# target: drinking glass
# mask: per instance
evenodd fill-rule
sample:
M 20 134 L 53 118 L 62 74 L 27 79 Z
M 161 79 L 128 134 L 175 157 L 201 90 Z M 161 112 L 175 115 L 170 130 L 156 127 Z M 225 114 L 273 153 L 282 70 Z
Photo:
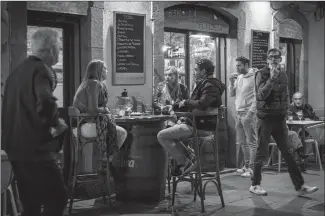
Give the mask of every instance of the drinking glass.
M 151 105 L 147 104 L 146 103 L 145 110 L 145 114 L 148 115 L 152 115 L 152 109 Z
M 163 104 L 159 104 L 160 110 L 161 110 L 161 114 L 159 115 L 163 115 L 162 111 L 163 112 L 164 105 Z
M 303 115 L 302 111 L 298 111 L 297 114 L 300 121 L 302 120 Z
M 132 111 L 133 105 L 130 98 L 128 99 L 127 100 L 125 106 L 127 113 L 128 111 L 128 116 L 131 117 L 131 113 Z
M 289 122 L 293 121 L 293 117 L 292 112 L 289 111 L 288 114 L 288 121 L 291 121 Z

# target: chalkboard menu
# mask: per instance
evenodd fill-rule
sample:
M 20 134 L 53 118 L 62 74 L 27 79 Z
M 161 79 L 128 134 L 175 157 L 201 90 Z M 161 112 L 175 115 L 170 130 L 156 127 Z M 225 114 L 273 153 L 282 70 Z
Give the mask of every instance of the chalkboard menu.
M 114 57 L 113 66 L 113 84 L 120 85 L 144 84 L 145 68 L 145 38 L 146 14 L 135 14 L 131 13 L 119 12 L 114 11 L 114 38 L 113 53 Z
M 261 31 L 252 30 L 252 34 L 251 53 L 251 67 L 260 69 L 261 68 L 265 67 L 265 66 L 267 63 L 267 52 L 269 48 L 269 41 L 270 33 Z

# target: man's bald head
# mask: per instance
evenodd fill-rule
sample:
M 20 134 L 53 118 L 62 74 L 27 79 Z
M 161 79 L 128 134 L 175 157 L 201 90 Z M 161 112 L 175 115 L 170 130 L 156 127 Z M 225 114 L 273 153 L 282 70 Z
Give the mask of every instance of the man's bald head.
M 304 98 L 302 93 L 301 92 L 297 92 L 293 94 L 292 100 L 293 104 L 297 107 L 301 107 L 304 103 Z

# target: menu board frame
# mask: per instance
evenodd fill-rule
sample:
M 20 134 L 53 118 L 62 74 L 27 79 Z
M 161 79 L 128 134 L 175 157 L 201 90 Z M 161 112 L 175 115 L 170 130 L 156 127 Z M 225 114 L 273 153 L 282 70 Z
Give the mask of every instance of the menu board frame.
M 146 45 L 145 41 L 146 37 L 146 14 L 117 11 L 113 11 L 113 61 L 112 80 L 112 84 L 116 86 L 131 85 L 144 85 L 146 80 L 145 78 L 146 72 Z M 116 68 L 116 62 L 117 58 L 116 47 L 117 43 L 116 42 L 116 35 L 117 25 L 116 27 L 117 22 L 116 15 L 118 14 L 125 15 L 138 16 L 143 17 L 143 41 L 142 39 L 143 47 L 143 72 L 141 73 L 117 73 Z
M 251 62 L 250 60 L 251 64 L 250 62 L 251 65 L 249 66 L 253 67 L 253 53 L 254 37 L 253 39 L 254 33 L 261 33 L 268 34 L 268 51 L 270 48 L 270 37 L 271 35 L 269 31 L 253 30 L 252 28 L 251 33 L 251 47 L 250 52 L 251 50 L 250 54 Z M 267 61 L 266 59 L 267 57 L 267 53 L 264 54 L 266 54 L 265 59 L 265 61 Z

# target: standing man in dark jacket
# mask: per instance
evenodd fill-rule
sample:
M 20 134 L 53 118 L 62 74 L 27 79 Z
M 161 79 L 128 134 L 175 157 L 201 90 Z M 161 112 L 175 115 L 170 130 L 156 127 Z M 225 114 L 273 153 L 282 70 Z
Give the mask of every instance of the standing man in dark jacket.
M 316 187 L 310 187 L 304 184 L 304 180 L 298 167 L 294 159 L 293 154 L 289 152 L 288 145 L 288 129 L 286 123 L 286 115 L 288 107 L 288 79 L 285 72 L 280 71 L 281 53 L 279 49 L 270 49 L 267 54 L 268 67 L 263 68 L 256 73 L 255 79 L 256 89 L 257 115 L 258 119 L 257 123 L 258 145 L 254 168 L 252 179 L 252 185 L 249 190 L 253 193 L 260 195 L 266 195 L 267 193 L 260 185 L 262 180 L 261 171 L 263 165 L 262 161 L 268 157 L 268 146 L 271 134 L 272 135 L 288 166 L 288 171 L 296 190 L 301 195 L 314 192 L 319 189 Z
M 183 111 L 191 111 L 195 109 L 202 110 L 206 110 L 209 108 L 219 108 L 222 104 L 221 96 L 225 89 L 225 85 L 220 81 L 213 77 L 215 67 L 211 61 L 207 59 L 202 59 L 196 62 L 195 69 L 196 87 L 193 92 L 190 99 L 186 100 L 182 100 L 179 104 L 174 105 L 174 109 L 180 109 Z M 185 118 L 180 118 L 174 126 L 165 129 L 159 132 L 157 136 L 159 142 L 168 153 L 174 158 L 177 163 L 176 169 L 172 171 L 172 175 L 177 176 L 187 173 L 195 169 L 196 165 L 196 161 L 195 156 L 180 140 L 184 139 L 185 140 L 192 136 L 193 132 L 193 128 L 190 121 Z M 203 122 L 202 125 L 210 119 L 203 117 L 197 119 L 197 122 Z M 202 136 L 208 135 L 202 130 L 198 130 L 198 134 Z
M 41 213 L 41 208 L 43 205 L 43 215 L 50 216 L 62 216 L 66 203 L 66 191 L 61 170 L 55 161 L 56 153 L 59 149 L 55 138 L 63 131 L 67 128 L 63 120 L 59 119 L 56 100 L 52 93 L 55 87 L 55 82 L 53 73 L 51 66 L 55 65 L 58 61 L 59 49 L 59 37 L 56 31 L 49 29 L 44 29 L 38 31 L 33 34 L 31 44 L 33 54 L 23 61 L 8 77 L 5 88 L 2 118 L 2 148 L 7 152 L 8 157 L 12 164 L 15 177 L 17 181 L 21 201 L 24 209 L 23 216 L 39 216 Z

